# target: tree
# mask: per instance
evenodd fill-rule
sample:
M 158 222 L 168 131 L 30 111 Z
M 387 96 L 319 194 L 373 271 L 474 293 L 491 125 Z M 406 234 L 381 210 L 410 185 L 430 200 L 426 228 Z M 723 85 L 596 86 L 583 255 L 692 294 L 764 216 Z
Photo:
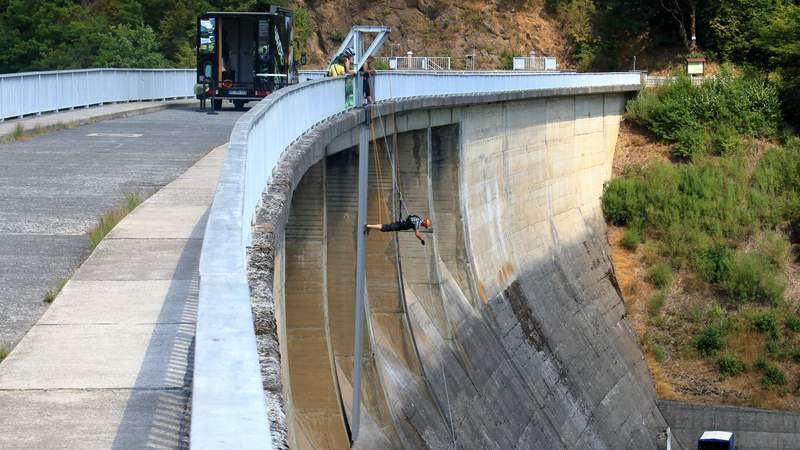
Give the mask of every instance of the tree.
M 758 42 L 760 28 L 769 21 L 776 8 L 776 0 L 716 0 L 709 9 L 709 13 L 712 18 L 709 21 L 709 44 L 713 46 L 726 61 L 747 62 L 762 65 L 766 62 L 766 55 L 763 48 Z
M 782 99 L 785 112 L 789 119 L 796 122 L 800 121 L 800 5 L 788 2 L 781 2 L 777 7 L 769 19 L 760 29 L 757 44 L 764 49 L 768 57 L 768 66 L 780 73 L 782 86 Z
M 100 44 L 94 65 L 99 67 L 142 68 L 152 68 L 169 67 L 170 63 L 159 51 L 159 45 L 155 34 L 150 27 L 139 25 L 133 26 L 123 24 L 112 27 L 106 32 L 100 34 Z
M 659 0 L 660 7 L 669 14 L 674 20 L 678 27 L 679 34 L 687 50 L 692 51 L 696 50 L 696 29 L 698 0 Z M 690 23 L 691 39 L 688 34 L 685 24 L 687 14 Z

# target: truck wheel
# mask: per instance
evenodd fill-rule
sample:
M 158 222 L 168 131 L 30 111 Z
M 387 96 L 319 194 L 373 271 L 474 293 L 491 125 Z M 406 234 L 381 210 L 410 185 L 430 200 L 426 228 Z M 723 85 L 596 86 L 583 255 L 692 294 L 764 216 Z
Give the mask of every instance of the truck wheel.
M 222 109 L 222 105 L 223 101 L 222 99 L 214 99 L 213 102 L 213 109 L 218 111 Z
M 235 101 L 233 102 L 236 110 L 241 110 L 245 107 L 243 106 L 247 103 L 244 101 Z

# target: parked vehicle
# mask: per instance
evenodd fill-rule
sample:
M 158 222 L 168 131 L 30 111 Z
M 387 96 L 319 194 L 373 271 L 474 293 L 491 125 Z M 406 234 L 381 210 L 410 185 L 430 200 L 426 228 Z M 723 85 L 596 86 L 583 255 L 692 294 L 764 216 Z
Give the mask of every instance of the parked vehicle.
M 213 109 L 221 109 L 223 100 L 231 101 L 237 108 L 242 108 L 248 101 L 256 101 L 283 87 L 297 82 L 298 78 L 292 45 L 292 11 L 274 6 L 267 12 L 207 12 L 199 16 L 197 22 L 197 83 L 202 86 L 203 96 L 211 98 Z
M 698 440 L 698 450 L 735 450 L 735 437 L 734 433 L 725 431 L 705 431 Z

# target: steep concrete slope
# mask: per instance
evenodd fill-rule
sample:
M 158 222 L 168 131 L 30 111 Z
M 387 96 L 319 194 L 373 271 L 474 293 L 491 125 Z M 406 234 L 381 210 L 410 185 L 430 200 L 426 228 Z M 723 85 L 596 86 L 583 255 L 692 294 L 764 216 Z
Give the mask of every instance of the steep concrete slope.
M 624 306 L 614 284 L 599 204 L 603 183 L 610 177 L 613 151 L 624 101 L 623 94 L 545 98 L 424 112 L 415 116 L 389 116 L 378 121 L 371 156 L 369 220 L 385 222 L 408 211 L 434 219 L 424 247 L 409 233 L 372 233 L 367 240 L 367 304 L 361 434 L 355 444 L 356 448 L 551 448 L 644 449 L 657 447 L 657 435 L 665 427 L 635 335 L 624 320 Z M 284 244 L 276 264 L 277 298 L 284 297 L 278 324 L 282 338 L 290 447 L 295 448 L 346 448 L 350 410 L 354 312 L 357 150 L 332 143 L 325 158 L 308 171 L 292 197 Z M 392 170 L 406 205 L 400 212 L 393 201 Z

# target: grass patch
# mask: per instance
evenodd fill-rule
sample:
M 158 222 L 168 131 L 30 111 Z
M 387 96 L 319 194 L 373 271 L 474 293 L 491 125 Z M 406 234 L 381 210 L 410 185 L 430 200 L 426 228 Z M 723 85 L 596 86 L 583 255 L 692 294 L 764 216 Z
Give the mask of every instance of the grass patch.
M 135 209 L 138 205 L 142 203 L 143 199 L 142 195 L 138 193 L 124 193 L 124 199 L 118 207 L 106 212 L 103 216 L 100 217 L 97 224 L 88 232 L 91 250 L 95 249 L 106 235 L 129 213 Z
M 1 362 L 7 357 L 10 352 L 10 348 L 9 350 L 5 345 L 0 345 L 0 362 Z
M 649 333 L 645 333 L 640 339 L 640 344 L 642 348 L 643 348 L 653 356 L 655 360 L 659 362 L 663 362 L 666 358 L 666 353 L 663 347 L 657 343 Z
M 652 343 L 649 348 L 651 353 L 655 359 L 655 360 L 659 362 L 663 362 L 666 358 L 666 353 L 664 349 L 659 345 L 655 343 Z
M 774 314 L 770 312 L 757 315 L 753 322 L 753 327 L 758 331 L 762 333 L 767 333 L 774 339 L 780 338 L 780 326 L 778 320 Z
M 800 315 L 792 314 L 787 316 L 785 320 L 785 324 L 787 329 L 793 332 L 800 332 Z
M 726 330 L 720 324 L 709 324 L 699 334 L 695 336 L 693 342 L 695 347 L 701 354 L 708 355 L 712 355 L 723 349 L 726 343 Z
M 641 242 L 641 236 L 638 230 L 631 228 L 629 228 L 624 231 L 620 242 L 622 246 L 631 251 L 635 251 Z
M 55 299 L 69 280 L 69 278 L 64 278 L 57 283 L 56 287 L 48 291 L 44 296 L 42 301 L 47 304 L 51 304 Z
M 65 123 L 60 121 L 54 124 L 46 126 L 37 125 L 36 127 L 26 129 L 21 123 L 17 123 L 13 131 L 6 135 L 0 135 L 0 142 L 7 142 L 24 141 L 34 137 L 44 135 L 49 133 L 79 126 L 81 123 L 75 122 Z
M 651 316 L 655 316 L 658 315 L 666 300 L 666 295 L 663 291 L 659 291 L 654 294 L 650 297 L 648 304 L 648 310 Z
M 717 359 L 717 365 L 720 372 L 724 377 L 738 375 L 742 373 L 746 370 L 745 364 L 737 358 L 735 354 L 727 352 Z
M 668 264 L 661 262 L 663 263 L 657 263 L 648 270 L 647 279 L 652 285 L 659 289 L 665 289 L 672 283 L 672 269 Z
M 776 366 L 763 359 L 757 363 L 757 367 L 763 372 L 761 383 L 763 387 L 768 389 L 786 386 L 788 382 L 785 374 L 781 369 Z
M 10 135 L 10 140 L 15 141 L 20 140 L 25 134 L 25 130 L 22 124 L 21 123 L 17 123 L 14 129 Z
M 722 280 L 720 284 L 732 299 L 742 302 L 757 302 L 776 306 L 782 303 L 785 287 L 784 283 L 771 267 L 768 260 L 760 255 L 740 253 L 733 258 L 727 278 Z

